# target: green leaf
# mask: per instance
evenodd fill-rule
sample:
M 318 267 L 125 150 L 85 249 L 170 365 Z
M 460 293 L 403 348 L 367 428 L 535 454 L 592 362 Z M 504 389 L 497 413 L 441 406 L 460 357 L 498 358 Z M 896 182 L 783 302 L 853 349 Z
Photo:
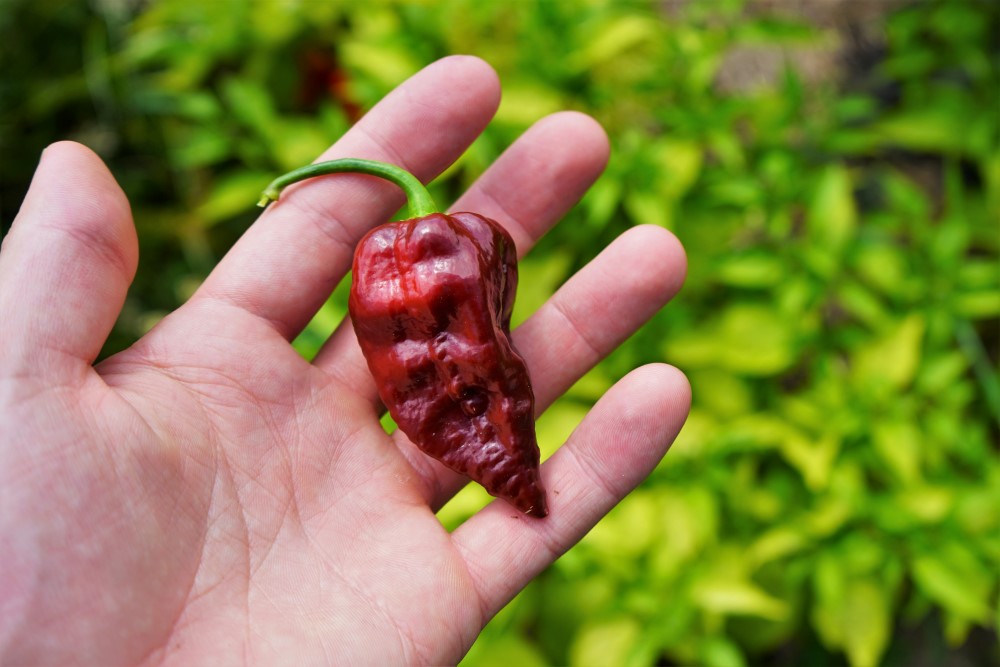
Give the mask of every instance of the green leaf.
M 716 279 L 722 283 L 737 287 L 748 288 L 758 288 L 774 286 L 786 278 L 786 268 L 778 257 L 761 252 L 743 254 L 733 254 L 723 257 L 714 274 Z
M 950 386 L 961 382 L 969 368 L 969 363 L 966 357 L 959 351 L 947 351 L 924 361 L 919 369 L 917 384 L 921 393 L 925 395 L 934 396 L 944 391 Z
M 566 277 L 571 261 L 568 253 L 556 251 L 540 256 L 529 256 L 520 261 L 518 267 L 518 286 L 512 318 L 512 328 L 522 323 L 544 304 L 553 294 Z
M 760 535 L 747 549 L 747 559 L 756 567 L 783 558 L 791 554 L 796 553 L 810 546 L 810 538 L 798 529 L 790 526 L 777 526 Z
M 843 645 L 845 634 L 841 620 L 841 610 L 844 604 L 847 577 L 842 566 L 837 560 L 835 555 L 829 552 L 821 552 L 816 560 L 812 575 L 813 588 L 817 599 L 811 610 L 811 621 L 820 638 L 826 646 L 839 647 Z
M 563 445 L 588 412 L 587 406 L 569 400 L 560 400 L 547 409 L 536 422 L 536 435 L 543 460 L 552 455 L 559 447 Z
M 662 30 L 662 22 L 649 17 L 632 14 L 627 14 L 616 18 L 610 18 L 601 22 L 597 34 L 590 36 L 584 47 L 571 61 L 571 67 L 578 71 L 585 72 L 603 63 L 614 60 L 626 51 L 632 49 L 658 37 Z
M 514 665 L 521 667 L 546 667 L 548 662 L 538 649 L 528 641 L 519 635 L 510 633 L 500 636 L 492 636 L 476 642 L 473 648 L 460 664 L 478 667 L 510 667 Z
M 889 598 L 877 579 L 867 576 L 848 576 L 833 553 L 826 553 L 818 559 L 813 578 L 817 600 L 812 609 L 812 623 L 824 644 L 831 648 L 842 648 L 847 654 L 852 667 L 866 667 L 878 664 L 888 644 L 891 627 L 891 606 Z
M 971 553 L 963 547 L 951 544 L 939 553 L 926 554 L 918 557 L 913 562 L 913 573 L 915 581 L 924 593 L 950 611 L 963 618 L 983 624 L 987 623 L 991 613 L 986 597 L 990 594 L 995 576 L 991 576 Z
M 269 146 L 271 154 L 275 156 L 283 169 L 291 170 L 310 163 L 326 149 L 335 137 L 328 137 L 317 123 L 312 120 L 293 118 L 287 118 L 276 124 Z
M 589 190 L 582 201 L 582 206 L 586 212 L 585 219 L 588 225 L 592 228 L 598 229 L 606 227 L 610 222 L 621 202 L 623 189 L 621 180 L 606 172 Z
M 904 255 L 898 248 L 883 244 L 875 244 L 859 248 L 855 257 L 859 272 L 867 284 L 871 285 L 885 295 L 896 296 L 902 294 L 909 281 L 909 269 Z
M 920 478 L 921 452 L 924 443 L 921 431 L 912 422 L 899 420 L 884 420 L 873 425 L 873 442 L 875 450 L 896 477 L 906 485 L 913 484 Z
M 845 166 L 839 164 L 835 164 L 826 168 L 820 177 L 815 187 L 809 208 L 808 219 L 811 232 L 819 247 L 828 253 L 836 253 L 841 250 L 854 233 L 857 222 L 857 213 L 852 188 L 852 181 Z
M 944 620 L 944 633 L 946 642 L 951 646 L 957 648 L 965 643 L 969 633 L 975 624 L 966 617 L 945 610 L 943 614 Z
M 338 46 L 345 66 L 369 79 L 376 81 L 381 89 L 388 90 L 394 87 L 412 75 L 420 68 L 420 64 L 409 50 L 398 44 L 388 44 L 383 40 L 366 41 L 363 37 L 343 42 Z
M 654 495 L 648 492 L 636 491 L 611 511 L 580 543 L 595 549 L 602 557 L 617 561 L 622 558 L 636 557 L 649 550 L 661 534 L 660 505 Z M 552 489 L 549 493 L 554 493 L 559 489 Z
M 748 581 L 735 579 L 726 580 L 714 577 L 709 578 L 703 577 L 695 585 L 691 593 L 692 599 L 698 606 L 707 611 L 725 615 L 743 615 L 754 616 L 770 620 L 779 621 L 785 618 L 789 610 L 785 602 L 768 594 L 764 590 Z
M 983 157 L 980 162 L 980 170 L 986 183 L 986 190 L 987 198 L 990 214 L 996 218 L 1000 213 L 1000 151 L 995 150 L 988 155 Z
M 853 372 L 856 382 L 861 385 L 885 386 L 894 389 L 902 389 L 911 383 L 920 364 L 922 343 L 926 326 L 925 319 L 921 314 L 913 313 L 895 323 L 889 330 L 857 351 L 853 358 Z
M 936 523 L 944 520 L 955 504 L 955 494 L 952 488 L 944 486 L 936 486 L 920 485 L 906 490 L 898 494 L 897 501 L 900 514 L 905 517 L 912 518 L 923 523 Z
M 223 161 L 230 156 L 232 149 L 232 141 L 230 136 L 215 126 L 179 129 L 171 134 L 170 155 L 176 169 L 181 170 L 202 167 Z
M 689 377 L 694 395 L 698 397 L 699 405 L 710 410 L 719 417 L 732 419 L 753 412 L 755 397 L 749 383 L 739 376 L 715 368 L 706 368 L 689 371 Z
M 796 355 L 794 343 L 794 333 L 787 319 L 768 307 L 748 304 L 736 304 L 725 310 L 719 323 L 718 336 L 724 350 L 721 361 L 726 368 L 751 375 L 771 375 L 786 369 L 794 362 Z
M 225 176 L 215 183 L 209 194 L 195 209 L 195 213 L 202 220 L 204 227 L 209 227 L 239 214 L 251 213 L 257 210 L 255 204 L 261 192 L 274 175 L 266 173 L 244 170 Z
M 633 651 L 641 636 L 641 627 L 635 619 L 627 617 L 613 619 L 589 623 L 583 627 L 574 639 L 569 651 L 571 667 L 622 667 L 630 665 Z
M 984 290 L 973 292 L 969 292 L 958 294 L 955 299 L 955 311 L 962 316 L 975 320 L 986 319 L 1000 315 L 1000 290 Z
M 723 636 L 713 636 L 703 640 L 699 646 L 700 663 L 706 667 L 746 667 L 747 662 L 738 644 Z
M 665 343 L 665 358 L 684 367 L 719 367 L 738 373 L 754 376 L 770 376 L 785 370 L 795 361 L 797 353 L 793 323 L 768 306 L 735 302 L 727 308 L 717 317 L 698 329 L 692 329 Z
M 980 488 L 966 488 L 960 494 L 957 502 L 956 513 L 956 518 L 961 529 L 966 535 L 991 535 L 1000 536 L 1000 486 L 985 486 Z
M 657 175 L 656 181 L 662 194 L 674 201 L 681 199 L 697 181 L 702 169 L 703 153 L 701 146 L 694 142 L 677 139 L 660 139 L 651 145 L 653 161 L 652 165 Z
M 835 459 L 840 450 L 840 439 L 835 431 L 831 430 L 815 439 L 805 437 L 793 431 L 788 433 L 781 443 L 781 450 L 785 459 L 799 470 L 808 488 L 815 492 L 825 489 L 829 481 Z
M 947 154 L 961 154 L 975 147 L 968 145 L 967 136 L 969 118 L 944 106 L 930 106 L 926 108 L 909 108 L 874 124 L 873 130 L 885 144 L 920 152 L 939 152 Z
M 236 120 L 253 130 L 258 138 L 265 141 L 269 146 L 277 130 L 278 119 L 271 96 L 261 83 L 248 78 L 238 77 L 229 77 L 222 82 L 221 92 L 229 111 Z
M 510 83 L 504 86 L 503 95 L 494 119 L 496 122 L 520 128 L 527 127 L 535 122 L 548 115 L 565 108 L 566 104 L 558 91 L 541 83 L 528 80 L 523 80 Z
M 855 281 L 847 279 L 838 286 L 836 292 L 838 305 L 851 315 L 870 327 L 876 329 L 884 327 L 892 315 L 883 303 L 870 289 Z
M 815 505 L 803 518 L 803 526 L 816 538 L 829 536 L 841 529 L 852 516 L 852 507 L 848 501 L 840 497 L 829 495 L 818 500 Z
M 888 645 L 891 627 L 890 606 L 884 591 L 875 580 L 859 579 L 851 582 L 845 596 L 843 621 L 844 625 L 844 645 L 852 667 L 865 667 L 878 665 L 883 653 Z
M 644 224 L 652 224 L 668 229 L 673 229 L 673 204 L 663 193 L 647 190 L 635 189 L 628 191 L 625 195 L 623 203 L 633 225 Z

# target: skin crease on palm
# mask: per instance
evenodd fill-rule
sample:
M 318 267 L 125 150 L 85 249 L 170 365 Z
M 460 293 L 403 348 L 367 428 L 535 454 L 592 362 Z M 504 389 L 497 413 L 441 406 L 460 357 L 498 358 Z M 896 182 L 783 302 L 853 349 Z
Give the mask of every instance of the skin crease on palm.
M 577 541 L 656 466 L 683 423 L 691 397 L 680 372 L 661 363 L 636 369 L 611 388 L 542 470 L 551 516 L 535 521 L 497 500 L 449 534 L 434 514 L 465 482 L 397 435 L 388 437 L 379 425 L 380 404 L 348 320 L 340 326 L 313 361 L 303 360 L 289 344 L 348 271 L 356 240 L 402 205 L 402 194 L 390 184 L 366 176 L 340 175 L 294 185 L 248 230 L 192 298 L 129 349 L 94 366 L 138 264 L 137 238 L 126 198 L 100 159 L 81 145 L 60 142 L 45 151 L 26 199 L 0 252 L 0 665 L 250 664 L 445 664 L 459 661 L 488 620 L 534 577 Z M 615 240 L 513 334 L 534 382 L 539 412 L 667 302 L 683 282 L 685 258 L 677 239 L 660 228 L 637 227 Z M 428 182 L 460 155 L 489 122 L 499 102 L 500 84 L 490 66 L 472 57 L 450 57 L 429 66 L 396 89 L 321 158 L 359 157 L 397 163 Z M 580 198 L 606 164 L 609 142 L 600 127 L 585 115 L 566 112 L 543 119 L 525 133 L 451 209 L 483 213 L 507 226 L 521 255 Z

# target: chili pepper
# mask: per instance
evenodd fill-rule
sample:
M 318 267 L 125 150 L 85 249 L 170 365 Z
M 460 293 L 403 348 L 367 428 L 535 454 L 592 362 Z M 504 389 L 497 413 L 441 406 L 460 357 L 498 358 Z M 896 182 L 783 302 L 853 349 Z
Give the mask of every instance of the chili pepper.
M 510 341 L 510 322 L 517 282 L 516 250 L 511 236 L 497 223 L 476 213 L 438 213 L 429 193 L 415 177 L 395 165 L 357 159 L 343 159 L 311 165 L 279 177 L 265 191 L 260 206 L 276 200 L 282 187 L 306 178 L 340 172 L 358 172 L 391 180 L 407 193 L 412 219 L 378 225 L 360 240 L 354 256 L 349 309 L 359 343 L 378 388 L 379 396 L 397 425 L 422 451 L 481 484 L 492 495 L 502 498 L 530 516 L 543 517 L 548 513 L 539 474 L 539 453 L 534 428 L 534 397 L 525 363 Z

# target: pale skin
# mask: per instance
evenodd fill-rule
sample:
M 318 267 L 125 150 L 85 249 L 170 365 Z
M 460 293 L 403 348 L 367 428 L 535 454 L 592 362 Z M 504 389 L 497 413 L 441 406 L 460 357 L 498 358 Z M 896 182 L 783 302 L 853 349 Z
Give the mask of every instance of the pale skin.
M 25 202 L 0 251 L 0 664 L 117 665 L 140 664 L 437 664 L 458 662 L 490 618 L 534 577 L 577 541 L 652 470 L 665 453 L 686 417 L 691 393 L 682 373 L 662 363 L 638 368 L 612 387 L 542 469 L 551 514 L 543 521 L 525 517 L 498 500 L 449 534 L 434 514 L 465 482 L 396 434 L 389 437 L 380 426 L 377 394 L 348 320 L 341 325 L 314 360 L 302 359 L 289 344 L 348 271 L 357 239 L 403 203 L 396 187 L 368 176 L 340 175 L 292 185 L 241 238 L 192 298 L 127 351 L 93 365 L 117 316 L 138 262 L 136 234 L 126 197 L 98 156 L 76 143 L 59 143 L 45 150 Z M 678 240 L 660 228 L 637 227 L 612 242 L 513 334 L 532 376 L 539 413 L 671 299 L 683 281 L 686 260 Z M 459 156 L 491 120 L 501 87 L 491 68 L 473 57 L 452 57 L 435 63 L 401 85 L 320 158 L 354 157 L 394 162 L 428 182 Z M 596 122 L 579 113 L 559 113 L 532 126 L 451 208 L 484 214 L 507 227 L 522 254 L 573 205 L 600 173 L 608 158 L 608 140 Z

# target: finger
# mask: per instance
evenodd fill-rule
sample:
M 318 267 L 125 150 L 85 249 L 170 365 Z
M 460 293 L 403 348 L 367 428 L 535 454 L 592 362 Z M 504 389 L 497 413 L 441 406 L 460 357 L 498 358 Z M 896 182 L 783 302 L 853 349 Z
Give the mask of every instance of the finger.
M 653 225 L 629 229 L 557 291 L 555 295 L 513 333 L 513 341 L 528 366 L 536 401 L 536 415 L 541 413 L 598 362 L 615 349 L 669 301 L 681 287 L 686 271 L 686 259 L 679 241 L 668 231 Z M 424 455 L 413 445 L 398 435 L 399 445 L 421 475 L 429 505 L 436 511 L 467 483 L 467 479 Z
M 83 145 L 65 141 L 46 148 L 25 199 L 0 252 L 0 367 L 2 372 L 36 374 L 89 366 L 96 359 L 121 309 L 138 263 L 138 243 L 127 199 L 101 159 Z
M 534 125 L 495 162 L 451 208 L 455 211 L 471 211 L 495 220 L 504 226 L 514 239 L 519 256 L 523 256 L 533 244 L 576 204 L 605 168 L 609 153 L 608 138 L 602 127 L 593 119 L 583 113 L 567 111 L 548 116 Z
M 608 155 L 608 141 L 603 129 L 590 117 L 574 112 L 563 112 L 548 117 L 535 124 L 509 148 L 500 157 L 453 206 L 452 210 L 473 211 L 497 221 L 510 232 L 521 255 L 575 204 L 604 168 Z M 378 400 L 375 386 L 362 356 L 350 320 L 344 320 L 314 360 L 317 365 L 374 402 Z
M 673 234 L 660 227 L 645 225 L 627 230 L 577 274 L 569 280 L 537 311 L 513 333 L 513 341 L 529 365 L 539 413 L 572 386 L 579 378 L 620 345 L 672 299 L 680 289 L 686 275 L 686 257 L 682 246 Z
M 191 300 L 211 300 L 234 306 L 268 322 L 288 340 L 297 335 L 349 269 L 356 241 L 369 227 L 388 218 L 403 202 L 403 195 L 396 186 L 368 176 L 342 175 L 313 179 L 288 187 L 279 202 L 273 204 L 235 245 Z M 384 99 L 319 160 L 354 157 L 393 162 L 426 181 L 444 169 L 462 153 L 487 124 L 498 106 L 499 88 L 495 73 L 486 63 L 473 57 L 455 56 L 436 62 L 412 77 Z M 228 317 L 223 308 L 218 316 Z
M 539 520 L 524 517 L 502 500 L 493 502 L 453 532 L 453 544 L 465 562 L 478 593 L 483 618 L 490 618 L 533 578 L 586 534 L 598 521 L 648 475 L 664 455 L 684 423 L 690 404 L 690 388 L 682 373 L 667 365 L 652 365 L 635 370 L 612 388 L 595 406 L 562 448 L 542 468 L 542 479 L 548 491 L 549 517 Z

